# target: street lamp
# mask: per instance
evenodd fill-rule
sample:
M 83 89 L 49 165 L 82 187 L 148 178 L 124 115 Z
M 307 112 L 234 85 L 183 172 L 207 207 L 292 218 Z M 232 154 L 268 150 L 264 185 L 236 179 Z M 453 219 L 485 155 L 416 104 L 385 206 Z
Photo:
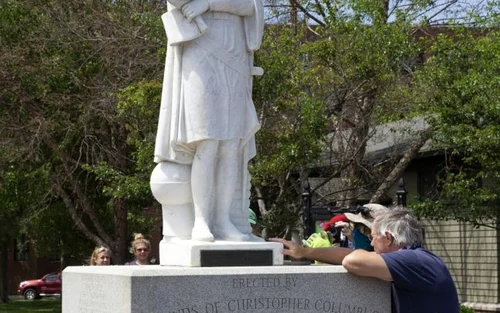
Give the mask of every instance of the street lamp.
M 402 178 L 400 178 L 398 184 L 398 190 L 396 191 L 397 201 L 397 205 L 400 206 L 406 206 L 407 202 L 406 197 L 407 199 L 407 192 L 405 188 L 404 179 Z
M 311 209 L 311 195 L 310 186 L 309 182 L 305 182 L 304 190 L 302 194 L 302 198 L 304 203 L 303 222 L 304 228 L 304 238 L 306 238 L 312 234 L 312 228 L 311 224 L 312 220 Z

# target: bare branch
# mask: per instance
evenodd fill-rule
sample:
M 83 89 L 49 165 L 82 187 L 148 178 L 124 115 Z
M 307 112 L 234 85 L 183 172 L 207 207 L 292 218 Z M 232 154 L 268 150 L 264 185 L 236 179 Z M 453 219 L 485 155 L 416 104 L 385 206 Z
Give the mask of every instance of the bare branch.
M 429 128 L 421 132 L 418 139 L 411 145 L 409 149 L 402 157 L 398 163 L 391 172 L 386 179 L 380 186 L 372 197 L 370 202 L 375 203 L 379 203 L 380 199 L 394 184 L 397 179 L 402 176 L 402 174 L 409 164 L 414 157 L 431 136 L 434 130 L 430 127 Z

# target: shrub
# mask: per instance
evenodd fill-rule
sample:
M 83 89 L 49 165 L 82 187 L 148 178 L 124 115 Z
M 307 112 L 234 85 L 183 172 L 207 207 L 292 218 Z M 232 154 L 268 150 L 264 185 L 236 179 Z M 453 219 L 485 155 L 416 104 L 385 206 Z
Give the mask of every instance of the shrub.
M 471 307 L 461 306 L 460 309 L 460 313 L 474 313 L 474 309 L 470 308 Z

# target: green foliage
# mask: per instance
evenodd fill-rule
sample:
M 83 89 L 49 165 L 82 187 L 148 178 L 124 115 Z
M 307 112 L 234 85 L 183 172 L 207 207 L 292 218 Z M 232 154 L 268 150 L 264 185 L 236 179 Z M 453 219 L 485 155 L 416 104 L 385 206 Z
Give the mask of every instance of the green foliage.
M 460 313 L 474 313 L 474 309 L 473 309 L 469 307 L 464 306 L 460 306 Z
M 417 66 L 415 60 L 418 52 L 421 48 L 419 43 L 411 40 L 411 24 L 398 21 L 388 24 L 380 24 L 369 26 L 359 22 L 337 20 L 326 28 L 320 31 L 322 38 L 307 44 L 306 51 L 309 55 L 314 68 L 312 72 L 317 83 L 314 89 L 324 98 L 334 103 L 329 103 L 330 109 L 340 110 L 347 106 L 354 106 L 353 102 L 368 94 L 374 99 L 373 112 L 365 112 L 368 116 L 373 113 L 374 122 L 381 120 L 387 121 L 407 117 L 408 108 L 413 104 L 412 95 L 405 92 L 409 87 L 405 80 Z
M 307 164 L 311 160 L 318 158 L 324 147 L 323 137 L 326 133 L 327 119 L 322 102 L 315 98 L 310 88 L 312 76 L 309 69 L 306 65 L 302 48 L 304 43 L 303 32 L 294 35 L 292 28 L 278 26 L 269 28 L 265 35 L 263 45 L 256 55 L 255 63 L 265 69 L 265 75 L 254 79 L 254 102 L 261 120 L 261 128 L 256 137 L 258 148 L 258 152 L 250 167 L 253 185 L 264 193 L 265 201 L 270 211 L 265 215 L 263 223 L 268 226 L 268 231 L 272 227 L 279 232 L 286 228 L 293 228 L 297 222 L 300 209 L 299 198 L 296 191 L 297 183 L 297 178 L 291 175 Z
M 0 108 L 0 140 L 5 147 L 1 158 L 17 166 L 26 162 L 45 170 L 49 184 L 46 191 L 47 196 L 32 213 L 28 222 L 34 242 L 40 250 L 47 248 L 49 239 L 45 234 L 51 231 L 58 236 L 52 246 L 68 245 L 78 239 L 70 236 L 78 229 L 78 235 L 93 241 L 90 245 L 105 244 L 123 251 L 127 243 L 127 218 L 135 227 L 142 218 L 144 207 L 154 207 L 149 185 L 152 159 L 153 131 L 143 125 L 156 125 L 158 112 L 152 109 L 148 116 L 134 103 L 122 107 L 127 113 L 120 113 L 119 93 L 136 81 L 161 79 L 165 37 L 160 17 L 165 8 L 149 2 L 135 1 L 73 2 L 51 0 L 47 1 L 1 1 L 0 6 L 0 53 L 2 57 L 0 98 L 5 101 Z M 63 251 L 73 255 L 72 248 L 88 249 L 86 245 L 74 244 Z M 53 229 L 56 224 L 67 225 L 58 231 Z
M 344 150 L 332 151 L 337 166 L 330 169 L 331 173 L 344 170 L 363 149 L 366 142 L 368 126 L 408 117 L 414 96 L 406 79 L 417 66 L 415 60 L 421 46 L 411 38 L 412 26 L 407 20 L 402 18 L 390 23 L 383 19 L 381 2 L 367 1 L 324 1 L 317 5 L 310 11 L 321 12 L 324 25 L 314 27 L 298 24 L 291 28 L 280 24 L 267 26 L 261 49 L 256 54 L 256 64 L 266 69 L 264 76 L 254 79 L 254 101 L 261 117 L 262 128 L 257 135 L 258 153 L 251 167 L 253 185 L 261 192 L 257 198 L 265 202 L 264 224 L 278 233 L 297 227 L 303 205 L 300 195 L 312 164 L 321 164 L 324 153 L 330 149 L 330 133 L 351 128 L 357 133 L 346 141 Z M 381 181 L 385 171 L 378 170 L 377 175 L 369 175 Z M 361 181 L 359 173 L 350 180 L 356 182 Z M 364 165 L 359 172 L 367 170 L 368 166 Z M 369 105 L 365 106 L 365 99 L 369 99 Z M 379 186 L 371 181 L 366 184 Z
M 154 154 L 154 145 L 159 111 L 161 100 L 162 85 L 160 81 L 152 81 L 148 82 L 142 81 L 130 85 L 120 91 L 118 106 L 118 120 L 123 123 L 127 131 L 127 142 L 134 148 L 132 154 L 136 162 L 137 169 L 149 175 L 153 169 L 152 157 Z M 158 104 L 152 107 L 152 103 Z
M 37 256 L 53 257 L 58 256 L 69 259 L 78 260 L 79 264 L 84 264 L 82 260 L 88 257 L 88 251 L 91 251 L 95 245 L 88 241 L 82 233 L 76 232 L 66 208 L 60 203 L 50 203 L 47 200 L 31 208 L 23 220 L 23 227 L 22 232 L 26 237 Z
M 500 127 L 500 88 L 500 47 L 499 40 L 500 32 L 493 30 L 455 28 L 450 31 L 450 35 L 441 35 L 432 47 L 429 59 L 424 69 L 417 78 L 428 92 L 425 101 L 421 104 L 420 109 L 433 113 L 431 121 L 437 133 L 434 142 L 437 148 L 447 149 L 450 153 L 444 177 L 440 182 L 441 191 L 439 201 L 421 204 L 421 215 L 432 216 L 437 213 L 439 218 L 454 218 L 478 225 L 485 225 L 496 228 L 500 206 L 498 196 L 500 189 Z
M 11 227 L 2 227 L 0 231 L 0 240 L 7 240 L 15 238 L 21 230 L 21 222 L 24 216 L 27 216 L 43 197 L 48 189 L 47 173 L 45 168 L 34 169 L 27 166 L 20 166 L 12 164 L 5 164 L 0 171 L 0 220 L 3 225 L 11 225 Z
M 2 240 L 10 240 L 17 239 L 22 235 L 29 240 L 37 255 L 44 256 L 64 255 L 69 256 L 80 256 L 82 247 L 88 246 L 82 235 L 74 232 L 73 226 L 68 222 L 70 218 L 68 213 L 60 203 L 54 202 L 50 193 L 50 184 L 49 180 L 50 166 L 46 165 L 38 168 L 25 164 L 21 166 L 17 164 L 11 164 L 5 166 L 1 172 L 2 183 L 0 187 L 0 220 L 3 225 L 11 225 L 7 227 L 2 227 L 0 234 Z

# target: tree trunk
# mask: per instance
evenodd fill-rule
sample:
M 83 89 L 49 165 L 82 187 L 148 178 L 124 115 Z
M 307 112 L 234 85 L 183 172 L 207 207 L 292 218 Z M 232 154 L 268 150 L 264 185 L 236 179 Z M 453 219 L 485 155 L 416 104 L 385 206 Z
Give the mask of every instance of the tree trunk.
M 345 160 L 347 165 L 345 169 L 341 171 L 341 180 L 345 187 L 336 205 L 349 207 L 354 205 L 358 197 L 359 185 L 361 173 L 360 167 L 366 152 L 366 146 L 369 136 L 369 126 L 368 122 L 374 105 L 375 89 L 367 91 L 361 98 L 359 102 L 346 106 L 345 111 L 346 116 L 350 116 L 350 122 L 353 127 L 350 137 L 346 140 L 344 150 L 347 157 Z
M 8 252 L 7 245 L 8 247 L 8 242 L 4 241 L 0 241 L 0 302 L 4 303 L 9 301 L 8 292 L 8 280 L 7 276 L 8 270 Z
M 382 10 L 381 19 L 382 23 L 386 24 L 388 22 L 389 16 L 389 0 L 382 0 L 382 5 L 381 12 Z
M 290 22 L 294 30 L 294 33 L 298 32 L 297 31 L 298 15 L 296 2 L 292 0 L 288 2 L 290 2 Z
M 413 142 L 409 149 L 403 156 L 393 169 L 386 179 L 377 190 L 372 197 L 370 201 L 372 203 L 378 203 L 383 195 L 393 186 L 397 179 L 401 177 L 403 173 L 411 161 L 422 147 L 427 141 L 430 137 L 432 133 L 432 128 L 429 128 L 421 133 L 419 138 Z
M 268 210 L 267 209 L 266 204 L 264 200 L 262 192 L 260 188 L 254 186 L 254 189 L 256 193 L 257 197 L 257 202 L 261 216 L 265 215 L 266 214 Z
M 128 241 L 127 232 L 128 225 L 127 218 L 127 206 L 126 201 L 122 199 L 117 199 L 115 205 L 114 209 L 115 221 L 115 242 L 113 258 L 113 263 L 117 265 L 121 265 L 126 262 Z

